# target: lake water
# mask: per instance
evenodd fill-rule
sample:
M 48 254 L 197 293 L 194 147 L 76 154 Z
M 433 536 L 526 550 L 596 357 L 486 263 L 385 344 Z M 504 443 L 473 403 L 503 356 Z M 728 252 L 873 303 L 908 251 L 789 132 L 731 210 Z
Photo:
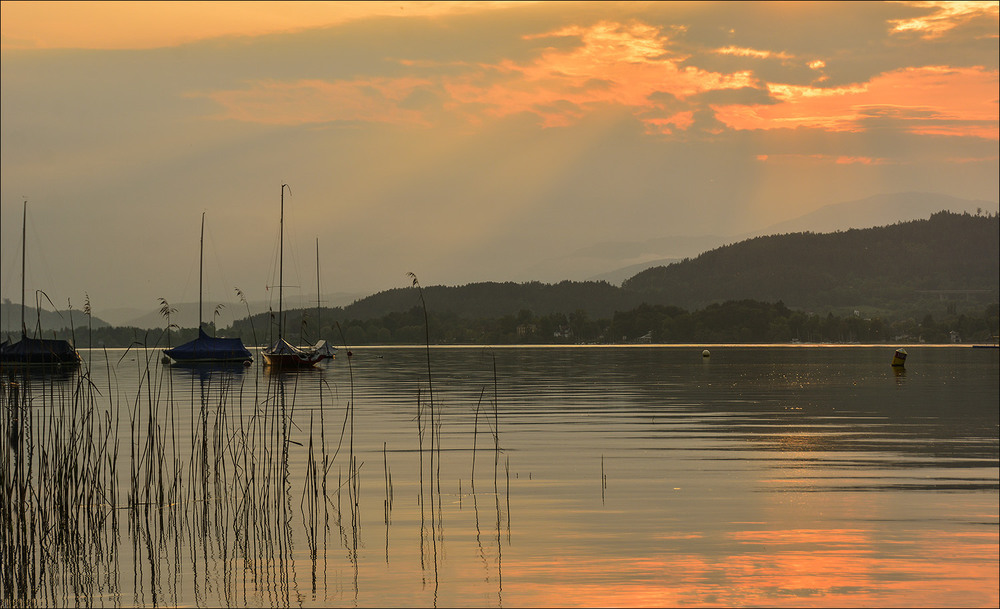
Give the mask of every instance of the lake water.
M 891 369 L 892 346 L 716 346 L 704 359 L 701 346 L 434 348 L 357 348 L 315 371 L 270 375 L 259 366 L 219 370 L 168 368 L 141 351 L 82 352 L 91 385 L 72 375 L 30 380 L 35 503 L 68 486 L 102 489 L 62 503 L 80 507 L 65 543 L 49 532 L 31 551 L 35 600 L 7 590 L 4 599 L 44 605 L 407 606 L 658 606 L 703 605 L 831 606 L 998 606 L 1000 369 L 997 349 L 913 346 L 904 371 Z M 90 483 L 82 467 L 45 470 L 42 453 L 67 444 L 58 420 L 75 420 L 90 444 L 76 445 L 74 463 L 93 464 Z M 90 418 L 72 410 L 82 386 L 93 404 Z M 47 471 L 73 471 L 70 482 L 46 482 Z M 9 448 L 4 469 L 18 468 Z

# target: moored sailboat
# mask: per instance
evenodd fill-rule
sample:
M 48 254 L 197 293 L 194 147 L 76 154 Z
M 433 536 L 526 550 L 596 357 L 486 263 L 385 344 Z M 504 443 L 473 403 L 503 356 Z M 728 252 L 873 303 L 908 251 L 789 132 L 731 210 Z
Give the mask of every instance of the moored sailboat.
M 27 337 L 26 332 L 22 332 L 22 337 L 15 343 L 5 342 L 0 345 L 0 365 L 5 366 L 40 365 L 75 365 L 80 363 L 81 359 L 79 355 L 68 341 L 61 339 L 42 339 Z
M 177 347 L 165 349 L 163 353 L 172 360 L 174 364 L 197 364 L 242 363 L 249 366 L 252 361 L 252 355 L 243 344 L 241 338 L 218 338 L 208 336 L 204 331 L 202 325 L 202 306 L 204 219 L 203 212 L 201 228 L 201 241 L 199 265 L 199 305 L 198 338 Z
M 78 353 L 68 341 L 61 339 L 32 338 L 27 336 L 27 331 L 24 317 L 25 313 L 25 280 L 26 258 L 26 214 L 27 200 L 24 204 L 22 227 L 21 314 L 21 339 L 13 343 L 6 341 L 0 344 L 0 366 L 45 366 L 76 365 L 80 363 L 81 359 Z
M 198 332 L 198 338 L 177 347 L 164 350 L 164 354 L 168 356 L 176 364 L 229 363 L 233 362 L 252 363 L 252 355 L 239 338 L 220 338 L 208 336 L 200 326 Z
M 320 362 L 330 357 L 329 350 L 323 348 L 325 341 L 321 341 L 312 347 L 297 347 L 288 342 L 284 337 L 283 294 L 283 228 L 284 206 L 284 192 L 287 185 L 282 183 L 279 229 L 279 286 L 278 336 L 276 341 L 262 351 L 264 362 L 273 369 L 300 369 L 313 367 Z

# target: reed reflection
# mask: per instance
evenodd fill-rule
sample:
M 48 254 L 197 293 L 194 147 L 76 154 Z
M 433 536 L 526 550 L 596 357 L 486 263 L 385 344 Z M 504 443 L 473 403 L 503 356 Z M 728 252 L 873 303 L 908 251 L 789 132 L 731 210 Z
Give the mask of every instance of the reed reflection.
M 114 425 L 113 416 L 96 403 L 96 391 L 79 365 L 63 371 L 5 367 L 0 383 L 0 425 L 4 439 L 0 457 L 0 522 L 0 576 L 5 604 L 66 604 L 79 596 L 88 597 L 99 594 L 116 581 L 115 486 L 113 482 L 117 453 L 108 448 Z
M 5 589 L 25 601 L 43 594 L 59 605 L 70 598 L 91 597 L 97 585 L 106 587 L 105 594 L 120 598 L 122 582 L 117 581 L 119 551 L 137 566 L 126 586 L 136 604 L 178 604 L 191 597 L 197 604 L 235 604 L 249 594 L 275 605 L 286 605 L 299 589 L 296 540 L 304 539 L 311 567 L 308 588 L 316 596 L 318 564 L 326 565 L 328 509 L 327 476 L 336 456 L 328 451 L 323 388 L 311 388 L 309 394 L 320 399 L 298 414 L 296 407 L 297 376 L 259 376 L 240 366 L 159 366 L 150 349 L 119 358 L 118 364 L 136 370 L 136 393 L 124 409 L 104 400 L 85 371 L 79 375 L 40 376 L 3 382 L 3 429 L 8 430 L 3 456 L 5 506 L 9 515 L 5 551 L 36 556 L 23 562 L 30 570 L 6 571 Z M 129 545 L 116 551 L 119 510 L 127 515 Z M 354 527 L 353 556 L 357 556 L 359 516 L 353 498 Z M 125 473 L 124 504 L 118 502 L 118 473 Z M 305 462 L 305 473 L 292 472 L 291 462 Z M 68 542 L 62 567 L 56 548 Z M 124 469 L 117 466 L 120 448 L 126 457 Z M 299 502 L 298 515 L 292 511 L 293 497 Z M 355 474 L 352 494 L 361 489 Z M 306 533 L 294 530 L 298 520 Z
M 3 385 L 4 558 L 26 551 L 33 560 L 0 564 L 6 590 L 25 591 L 12 604 L 64 605 L 85 597 L 109 604 L 298 605 L 364 604 L 433 605 L 891 604 L 918 597 L 953 605 L 959 590 L 980 604 L 995 604 L 997 550 L 996 509 L 995 369 L 974 359 L 967 369 L 946 361 L 947 383 L 937 380 L 921 350 L 912 349 L 912 369 L 901 386 L 881 360 L 875 373 L 856 363 L 868 355 L 824 350 L 819 365 L 784 364 L 791 354 L 764 351 L 744 359 L 714 348 L 710 365 L 678 351 L 604 350 L 432 350 L 433 402 L 424 348 L 342 358 L 323 371 L 271 374 L 262 367 L 194 370 L 161 365 L 138 349 L 71 378 Z

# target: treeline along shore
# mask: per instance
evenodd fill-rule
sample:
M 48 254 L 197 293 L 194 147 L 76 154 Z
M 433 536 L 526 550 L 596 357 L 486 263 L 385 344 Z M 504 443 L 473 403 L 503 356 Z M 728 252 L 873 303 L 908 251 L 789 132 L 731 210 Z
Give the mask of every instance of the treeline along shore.
M 482 282 L 461 286 L 429 286 L 424 291 L 433 343 L 446 344 L 789 343 L 878 343 L 883 342 L 982 343 L 1000 334 L 1000 215 L 939 212 L 929 218 L 882 227 L 823 234 L 799 233 L 755 238 L 712 250 L 694 258 L 640 272 L 619 287 L 600 281 L 545 283 Z M 322 338 L 341 346 L 424 344 L 423 310 L 415 287 L 386 290 L 344 307 L 285 311 L 285 334 L 306 344 Z M 44 331 L 44 335 L 70 339 L 79 347 L 177 344 L 195 338 L 196 328 L 166 330 L 168 322 L 155 329 L 82 325 L 78 314 L 75 330 Z M 250 345 L 263 345 L 274 337 L 275 312 L 258 312 L 217 330 L 219 336 L 238 337 Z
M 528 310 L 493 318 L 464 318 L 451 313 L 428 312 L 432 341 L 437 344 L 499 345 L 504 344 L 771 343 L 862 343 L 923 342 L 935 344 L 987 342 L 999 332 L 1000 305 L 990 304 L 977 313 L 948 314 L 938 319 L 929 313 L 921 317 L 892 320 L 851 315 L 818 314 L 792 310 L 783 304 L 744 300 L 715 304 L 693 311 L 662 305 L 644 305 L 603 318 L 592 319 L 583 311 L 537 315 Z M 305 343 L 313 343 L 319 335 L 340 346 L 373 345 L 422 345 L 425 341 L 422 310 L 416 306 L 405 312 L 395 312 L 377 318 L 332 320 L 318 331 L 310 325 L 309 311 L 291 311 L 286 333 Z M 132 327 L 107 327 L 91 329 L 81 326 L 72 332 L 66 328 L 50 335 L 71 340 L 78 347 L 167 347 L 195 339 L 196 328 L 172 329 L 168 340 L 166 329 L 143 329 Z M 219 331 L 218 336 L 241 337 L 249 345 L 264 345 L 269 335 L 265 318 L 257 318 L 253 323 L 247 318 Z M 338 310 L 325 310 L 323 317 L 333 318 Z

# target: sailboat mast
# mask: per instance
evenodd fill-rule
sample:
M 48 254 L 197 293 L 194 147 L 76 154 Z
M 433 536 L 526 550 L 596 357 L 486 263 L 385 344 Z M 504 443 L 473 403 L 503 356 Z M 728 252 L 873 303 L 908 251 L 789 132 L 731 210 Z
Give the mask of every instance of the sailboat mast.
M 26 264 L 25 260 L 26 246 L 26 208 L 27 202 L 25 199 L 23 206 L 22 233 L 22 262 L 21 285 L 22 298 L 21 299 L 21 315 L 22 337 L 26 337 L 25 312 L 25 276 Z
M 317 313 L 316 317 L 317 321 L 317 340 L 319 339 L 321 331 L 320 314 L 320 282 L 319 259 L 319 253 L 318 236 L 316 239 L 316 262 L 317 284 Z
M 283 206 L 284 191 L 287 186 L 286 184 L 281 184 L 281 201 L 279 227 L 279 317 L 279 340 L 283 339 L 283 309 L 282 305 L 283 289 Z
M 199 316 L 199 322 L 198 327 L 200 332 L 202 328 L 203 312 L 203 256 L 204 232 L 205 212 L 203 212 L 201 226 L 200 247 L 199 270 L 199 306 L 198 310 Z

